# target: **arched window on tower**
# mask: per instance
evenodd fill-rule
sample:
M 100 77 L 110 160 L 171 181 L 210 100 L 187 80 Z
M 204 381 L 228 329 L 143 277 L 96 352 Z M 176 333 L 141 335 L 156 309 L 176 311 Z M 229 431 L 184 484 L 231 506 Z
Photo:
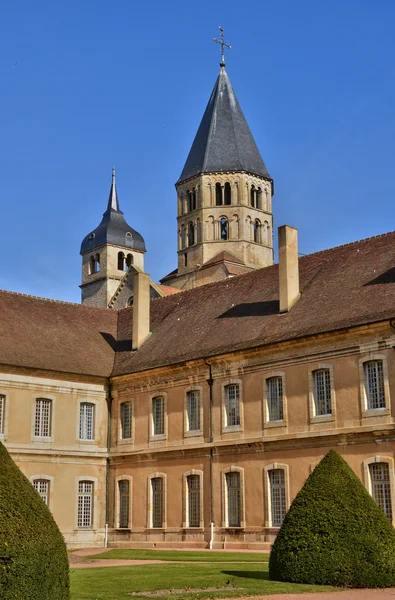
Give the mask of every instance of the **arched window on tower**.
M 269 224 L 266 220 L 263 225 L 263 244 L 269 246 L 273 245 L 272 244 L 271 235 L 271 229 Z
M 222 187 L 220 183 L 216 183 L 215 187 L 216 197 L 216 204 L 217 206 L 221 206 L 223 204 L 222 193 Z
M 194 226 L 192 222 L 191 221 L 188 225 L 188 246 L 190 246 L 194 245 L 195 241 L 195 233 Z
M 261 209 L 262 209 L 262 191 L 260 187 L 256 189 L 256 208 Z
M 251 206 L 255 208 L 256 204 L 255 205 L 256 199 L 256 192 L 255 187 L 256 186 L 252 185 L 250 191 L 250 202 Z
M 96 268 L 96 272 L 100 272 L 100 255 L 98 254 L 97 253 L 95 258 Z
M 228 240 L 229 236 L 229 225 L 228 220 L 224 217 L 223 216 L 220 220 L 220 226 L 221 240 Z
M 202 230 L 201 223 L 200 219 L 197 219 L 197 225 L 196 229 L 197 239 L 197 243 L 201 243 L 202 241 Z
M 183 224 L 181 228 L 181 247 L 183 250 L 186 246 L 186 228 L 184 224 Z
M 129 270 L 130 267 L 133 263 L 133 256 L 132 254 L 128 254 L 126 258 L 126 265 L 125 270 Z
M 118 255 L 118 270 L 120 271 L 124 271 L 125 267 L 125 257 L 123 252 L 119 252 Z
M 256 243 L 260 243 L 262 242 L 261 237 L 261 224 L 259 220 L 257 218 L 254 223 L 254 230 L 253 228 L 254 234 L 254 242 Z
M 89 260 L 89 274 L 91 275 L 95 273 L 96 273 L 96 261 L 95 256 L 91 256 Z
M 231 205 L 231 186 L 229 182 L 226 182 L 224 188 L 224 204 L 227 205 Z

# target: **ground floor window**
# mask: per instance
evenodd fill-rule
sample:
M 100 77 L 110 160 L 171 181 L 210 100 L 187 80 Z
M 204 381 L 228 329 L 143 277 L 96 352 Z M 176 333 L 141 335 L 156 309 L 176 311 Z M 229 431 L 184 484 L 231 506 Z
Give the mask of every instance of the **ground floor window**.
M 286 503 L 285 482 L 284 469 L 273 469 L 269 471 L 270 492 L 271 512 L 271 527 L 280 527 L 284 519 L 286 512 Z
M 388 463 L 380 462 L 382 463 L 374 463 L 369 465 L 372 489 L 372 495 L 377 504 L 378 504 L 390 521 L 392 521 L 392 510 L 391 493 L 389 469 Z
M 164 520 L 164 486 L 162 477 L 155 477 L 151 479 L 152 506 L 152 528 L 162 528 Z
M 91 528 L 93 521 L 93 483 L 88 481 L 80 481 L 78 485 L 78 513 L 77 524 L 79 528 Z
M 33 481 L 33 485 L 36 490 L 47 506 L 48 504 L 49 506 L 49 480 L 43 479 L 36 479 Z
M 227 527 L 241 527 L 241 490 L 240 473 L 236 471 L 225 473 L 226 481 L 227 505 Z
M 201 518 L 200 511 L 200 496 L 201 492 L 200 487 L 200 476 L 195 474 L 187 476 L 188 509 L 187 524 L 188 527 L 199 527 Z
M 121 480 L 118 482 L 119 494 L 119 528 L 129 528 L 130 512 L 130 484 L 129 480 Z

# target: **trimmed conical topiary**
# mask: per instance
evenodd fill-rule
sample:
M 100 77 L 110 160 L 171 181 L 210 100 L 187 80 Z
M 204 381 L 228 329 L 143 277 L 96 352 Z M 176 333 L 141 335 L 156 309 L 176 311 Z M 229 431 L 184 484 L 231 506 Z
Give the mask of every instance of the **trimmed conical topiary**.
M 67 553 L 64 540 L 49 510 L 32 485 L 14 463 L 4 446 L 0 442 L 0 596 L 2 600 L 69 600 L 69 573 Z
M 388 519 L 341 456 L 334 451 L 329 451 L 311 474 L 294 500 L 285 518 L 279 533 L 273 545 L 269 565 L 269 572 L 272 579 L 291 582 L 353 587 L 395 587 L 395 531 Z

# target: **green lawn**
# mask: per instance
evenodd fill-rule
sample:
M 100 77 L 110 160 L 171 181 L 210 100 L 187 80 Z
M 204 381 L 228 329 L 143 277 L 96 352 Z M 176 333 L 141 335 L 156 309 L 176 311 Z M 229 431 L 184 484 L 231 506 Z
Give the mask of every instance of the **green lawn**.
M 263 553 L 230 552 L 190 551 L 166 550 L 144 550 L 122 549 L 115 549 L 88 558 L 100 559 L 121 559 L 144 560 L 160 560 L 167 561 L 228 563 L 235 562 L 239 563 L 258 562 L 267 562 L 269 559 L 269 553 Z
M 243 595 L 250 595 L 326 591 L 335 591 L 335 589 L 327 586 L 316 586 L 276 582 L 268 580 L 268 569 L 267 565 L 225 563 L 221 564 L 180 564 L 148 565 L 86 569 L 71 569 L 71 600 L 130 600 L 131 598 L 151 600 L 157 598 L 165 598 L 170 595 L 175 596 L 177 600 L 202 598 L 214 598 L 235 597 Z M 152 590 L 165 590 L 164 594 L 160 596 L 146 595 Z M 216 589 L 203 591 L 207 588 Z

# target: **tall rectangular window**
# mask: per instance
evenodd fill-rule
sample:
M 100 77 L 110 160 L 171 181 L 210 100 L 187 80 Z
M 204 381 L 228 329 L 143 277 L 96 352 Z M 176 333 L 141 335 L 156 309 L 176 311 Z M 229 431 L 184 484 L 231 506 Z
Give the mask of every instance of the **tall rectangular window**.
M 313 372 L 314 386 L 314 398 L 315 416 L 329 415 L 332 414 L 331 397 L 331 388 L 330 373 L 329 369 L 321 369 Z
M 279 527 L 281 526 L 286 513 L 286 505 L 285 484 L 284 469 L 274 469 L 269 471 L 270 490 L 271 510 L 271 523 L 273 527 Z
M 200 396 L 199 391 L 189 391 L 187 394 L 187 401 L 188 423 L 188 431 L 200 431 Z
M 164 397 L 157 397 L 152 399 L 152 408 L 153 430 L 153 435 L 162 435 L 165 433 L 164 422 Z
M 236 426 L 240 425 L 240 407 L 239 384 L 230 384 L 225 387 L 226 397 L 226 427 Z
M 39 494 L 47 506 L 49 503 L 49 481 L 45 479 L 37 479 L 33 481 L 33 485 L 36 490 Z
M 130 504 L 130 484 L 129 480 L 121 480 L 118 482 L 119 492 L 119 528 L 129 528 Z
M 93 483 L 88 481 L 80 481 L 78 487 L 78 512 L 77 523 L 79 528 L 91 528 L 93 520 Z
M 392 513 L 391 492 L 389 470 L 388 463 L 374 463 L 369 465 L 372 488 L 372 495 L 377 504 L 378 504 L 390 521 L 392 521 Z
M 377 360 L 364 363 L 366 386 L 367 407 L 368 411 L 374 409 L 385 408 L 385 395 L 384 388 L 383 365 L 382 360 Z
M 240 527 L 241 521 L 241 500 L 240 477 L 240 472 L 227 472 L 226 476 L 227 508 L 227 527 Z
M 121 404 L 121 439 L 132 439 L 132 402 L 126 402 Z
M 163 528 L 164 512 L 164 494 L 163 477 L 156 477 L 151 479 L 152 506 L 152 528 Z
M 272 377 L 267 380 L 267 399 L 268 421 L 279 421 L 283 420 L 283 386 L 282 377 Z
M 0 395 L 0 435 L 4 434 L 5 426 L 5 397 L 4 395 Z
M 79 440 L 94 440 L 94 405 L 90 403 L 80 403 L 80 410 L 79 433 Z
M 190 475 L 187 477 L 188 495 L 188 516 L 187 520 L 188 524 L 188 527 L 200 527 L 200 475 Z
M 52 401 L 48 399 L 40 398 L 36 400 L 35 420 L 34 435 L 38 437 L 50 437 L 51 433 Z

